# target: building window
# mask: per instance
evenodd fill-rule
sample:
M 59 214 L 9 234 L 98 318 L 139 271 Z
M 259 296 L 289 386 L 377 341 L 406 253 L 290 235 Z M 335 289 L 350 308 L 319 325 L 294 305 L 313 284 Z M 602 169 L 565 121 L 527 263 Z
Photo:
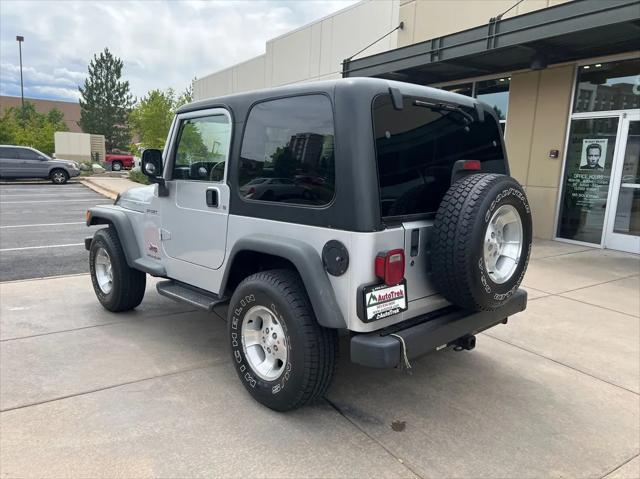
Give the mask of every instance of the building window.
M 334 132 L 332 107 L 328 98 L 322 95 L 307 95 L 262 102 L 253 107 L 247 120 L 242 146 L 239 167 L 239 190 L 244 199 L 305 205 L 320 206 L 328 204 L 334 196 Z
M 488 104 L 493 108 L 501 122 L 506 122 L 508 108 L 510 81 L 510 77 L 495 79 L 477 82 L 475 90 L 475 98 Z
M 576 96 L 574 107 L 574 113 L 640 108 L 640 59 L 587 65 L 579 67 Z
M 462 83 L 464 84 L 447 85 L 440 88 L 442 89 L 451 92 L 460 94 L 471 97 L 473 96 L 473 83 Z
M 503 77 L 501 78 L 442 86 L 441 89 L 452 92 L 476 98 L 481 101 L 488 104 L 494 109 L 504 132 L 506 122 L 508 109 L 510 83 L 511 77 Z

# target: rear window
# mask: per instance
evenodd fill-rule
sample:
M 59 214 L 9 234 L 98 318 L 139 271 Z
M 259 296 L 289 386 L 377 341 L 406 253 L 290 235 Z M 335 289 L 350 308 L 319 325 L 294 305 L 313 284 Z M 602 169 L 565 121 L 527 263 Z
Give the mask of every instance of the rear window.
M 389 94 L 376 97 L 373 107 L 373 115 L 382 217 L 395 217 L 435 213 L 449 186 L 453 166 L 457 160 L 481 160 L 483 172 L 505 173 L 505 165 L 501 143 L 502 136 L 498 124 L 493 117 L 486 115 L 483 122 L 476 121 L 466 124 L 463 115 L 455 111 L 437 111 L 428 107 L 415 105 L 416 98 L 405 97 L 403 110 L 394 109 Z

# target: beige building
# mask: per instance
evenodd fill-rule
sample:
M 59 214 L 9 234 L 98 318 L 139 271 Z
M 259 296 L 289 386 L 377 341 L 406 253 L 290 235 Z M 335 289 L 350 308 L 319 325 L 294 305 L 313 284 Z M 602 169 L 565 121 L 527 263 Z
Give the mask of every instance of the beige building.
M 55 143 L 55 151 L 56 157 L 81 162 L 97 162 L 104 161 L 105 157 L 105 139 L 103 135 L 97 135 L 84 133 L 66 132 L 56 132 L 54 137 Z
M 82 129 L 77 125 L 80 119 L 81 109 L 78 102 L 72 102 L 56 100 L 49 100 L 29 98 L 24 99 L 34 104 L 36 111 L 43 114 L 47 114 L 51 109 L 56 108 L 62 112 L 64 116 L 64 120 L 70 132 L 82 133 Z M 5 96 L 0 96 L 0 114 L 4 114 L 5 110 L 12 107 L 21 107 L 21 97 Z
M 268 41 L 263 55 L 197 80 L 193 88 L 196 99 L 298 82 L 353 76 L 374 76 L 434 86 L 479 98 L 493 106 L 503 123 L 512 174 L 525 186 L 534 213 L 534 233 L 537 237 L 562 240 L 640 253 L 640 57 L 639 44 L 640 0 L 392 0 L 365 0 L 330 16 Z

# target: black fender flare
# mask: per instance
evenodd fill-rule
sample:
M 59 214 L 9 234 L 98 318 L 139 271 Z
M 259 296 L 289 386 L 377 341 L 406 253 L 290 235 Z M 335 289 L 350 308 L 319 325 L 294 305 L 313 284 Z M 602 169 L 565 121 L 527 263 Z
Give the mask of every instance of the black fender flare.
M 325 327 L 337 329 L 346 328 L 347 324 L 336 300 L 333 289 L 318 252 L 307 243 L 292 238 L 268 235 L 254 235 L 240 239 L 235 242 L 226 262 L 226 268 L 223 278 L 220 291 L 225 291 L 228 278 L 236 255 L 243 251 L 249 251 L 281 257 L 291 262 L 296 268 L 302 280 L 319 324 Z
M 120 209 L 109 206 L 99 206 L 88 209 L 86 222 L 87 226 L 104 224 L 111 225 L 115 228 L 124 252 L 126 261 L 129 267 L 140 270 L 155 276 L 166 276 L 166 272 L 163 266 L 145 259 L 141 254 L 131 221 L 126 212 Z M 88 243 L 86 247 L 90 247 L 90 243 Z

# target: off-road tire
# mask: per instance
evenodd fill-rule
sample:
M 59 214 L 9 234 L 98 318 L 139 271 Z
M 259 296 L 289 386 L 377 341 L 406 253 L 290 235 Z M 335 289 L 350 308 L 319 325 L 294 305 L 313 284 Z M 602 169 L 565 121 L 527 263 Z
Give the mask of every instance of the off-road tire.
M 230 343 L 233 364 L 241 381 L 252 397 L 265 406 L 277 411 L 289 411 L 300 407 L 323 396 L 329 386 L 336 367 L 338 346 L 337 331 L 325 328 L 318 324 L 303 284 L 297 272 L 286 270 L 269 270 L 252 275 L 243 280 L 235 291 L 229 304 L 228 321 L 228 336 Z M 244 352 L 241 330 L 245 314 L 255 306 L 263 306 L 273 310 L 284 331 L 288 348 L 288 356 L 284 371 L 275 381 L 264 381 L 256 374 Z
M 144 296 L 146 284 L 146 274 L 128 266 L 123 249 L 115 229 L 108 227 L 97 231 L 92 241 L 90 251 L 90 270 L 93 287 L 97 298 L 104 308 L 112 312 L 121 312 L 133 309 L 140 304 Z M 96 276 L 95 258 L 99 248 L 103 248 L 109 256 L 112 266 L 112 274 L 113 278 L 111 291 L 107 294 L 103 292 L 98 283 Z
M 453 184 L 445 195 L 438 209 L 433 229 L 432 246 L 432 276 L 446 299 L 455 305 L 474 310 L 495 310 L 506 303 L 519 286 L 525 274 L 531 250 L 532 232 L 532 222 L 529 204 L 523 189 L 516 180 L 506 175 L 490 174 L 476 174 L 465 177 Z M 516 267 L 508 280 L 501 284 L 495 283 L 487 272 L 483 252 L 486 229 L 493 213 L 502 205 L 510 205 L 514 207 L 522 223 L 522 250 Z
M 123 166 L 121 162 L 119 161 L 113 161 L 112 164 L 112 171 L 121 171 L 123 168 Z
M 64 184 L 68 181 L 69 177 L 68 173 L 63 169 L 57 168 L 53 169 L 50 173 L 50 180 L 55 184 L 60 184 L 58 185 Z

